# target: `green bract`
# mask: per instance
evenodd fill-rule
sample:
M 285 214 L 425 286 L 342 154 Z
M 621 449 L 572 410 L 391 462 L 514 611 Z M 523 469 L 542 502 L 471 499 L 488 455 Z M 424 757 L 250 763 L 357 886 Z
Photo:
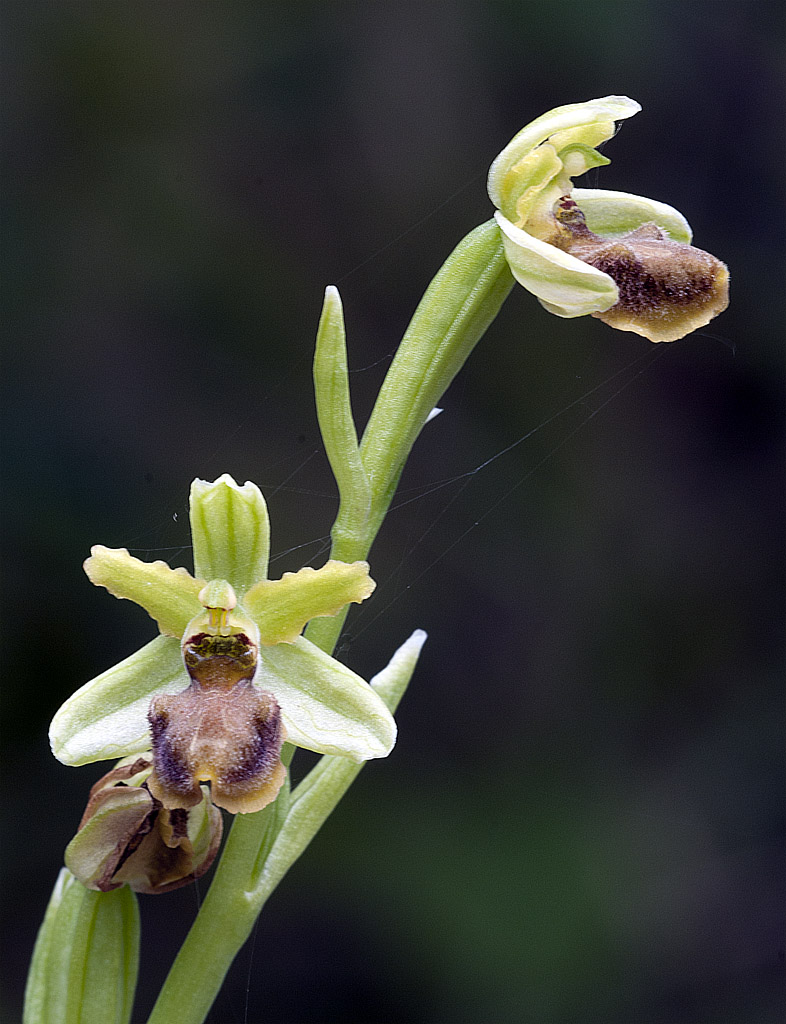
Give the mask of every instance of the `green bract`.
M 126 886 L 111 892 L 94 892 L 85 887 L 64 867 L 57 880 L 36 942 L 25 994 L 24 1024 L 129 1024 L 139 961 L 139 914 L 135 894 Z
M 534 294 L 548 311 L 565 318 L 593 314 L 619 329 L 634 331 L 653 341 L 672 341 L 705 324 L 724 308 L 728 300 L 728 271 L 719 260 L 688 245 L 692 229 L 680 212 L 663 203 L 622 192 L 573 188 L 572 178 L 610 162 L 594 148 L 614 136 L 616 122 L 639 112 L 641 105 L 623 95 L 609 97 L 555 108 L 523 128 L 493 161 L 488 178 L 488 192 L 497 209 L 495 217 L 502 234 L 506 258 L 517 281 Z M 580 209 L 582 234 L 571 228 L 578 222 L 574 214 L 570 225 L 559 217 L 558 203 L 569 198 Z M 645 246 L 637 232 L 644 228 Z
M 290 743 L 316 751 L 345 756 L 357 761 L 386 756 L 395 744 L 395 722 L 384 704 L 364 680 L 299 634 L 306 622 L 315 616 L 332 615 L 349 603 L 363 601 L 374 588 L 365 562 L 346 563 L 331 561 L 319 570 L 307 568 L 276 581 L 266 580 L 269 543 L 267 508 L 259 489 L 249 481 L 240 488 L 228 474 L 211 483 L 197 480 L 192 484 L 190 512 L 196 579 L 183 568 L 172 569 L 163 562 L 145 563 L 120 550 L 96 547 L 84 567 L 91 580 L 117 596 L 137 602 L 157 621 L 162 634 L 133 655 L 83 686 L 56 713 L 49 732 L 54 755 L 65 764 L 76 765 L 145 752 L 150 746 L 147 715 L 153 697 L 182 692 L 189 682 L 180 647 L 196 624 L 217 614 L 216 622 L 231 609 L 230 621 L 244 623 L 259 651 L 254 687 L 275 696 Z M 210 602 L 221 601 L 217 610 Z

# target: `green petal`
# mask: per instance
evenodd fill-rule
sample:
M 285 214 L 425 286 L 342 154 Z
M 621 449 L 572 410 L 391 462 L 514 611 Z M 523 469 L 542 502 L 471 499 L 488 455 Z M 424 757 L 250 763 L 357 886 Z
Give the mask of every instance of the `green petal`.
M 168 637 L 159 637 L 131 656 L 86 684 L 69 698 L 56 713 L 50 727 L 50 742 L 54 755 L 65 764 L 78 765 L 144 751 L 150 747 L 147 712 L 152 697 L 177 692 L 187 686 L 188 680 L 182 660 L 179 641 Z
M 238 593 L 246 592 L 257 580 L 266 578 L 269 553 L 269 522 L 265 500 L 256 485 L 248 481 L 241 487 L 226 473 L 212 483 L 198 479 L 192 483 L 190 497 L 190 514 L 193 543 L 195 574 L 208 580 L 220 579 L 229 581 Z
M 116 597 L 133 601 L 143 607 L 158 624 L 162 633 L 179 639 L 188 622 L 202 609 L 198 596 L 206 581 L 194 579 L 185 568 L 172 569 L 163 561 L 148 563 L 131 556 L 126 549 L 110 549 L 97 544 L 91 550 L 91 557 L 84 562 L 84 570 L 93 584 L 104 587 Z
M 126 1024 L 130 1020 L 139 961 L 139 914 L 135 895 L 125 886 L 112 892 L 102 893 L 88 890 L 64 867 L 59 875 L 36 942 L 25 994 L 24 1024 Z
M 525 126 L 498 155 L 491 166 L 488 179 L 488 190 L 491 200 L 498 209 L 508 212 L 507 205 L 510 200 L 507 177 L 512 168 L 531 150 L 556 133 L 586 126 L 586 132 L 576 131 L 567 136 L 560 136 L 558 142 L 563 145 L 568 137 L 571 143 L 582 143 L 591 147 L 599 144 L 597 125 L 607 122 L 602 138 L 609 138 L 613 132 L 613 122 L 632 116 L 642 108 L 638 103 L 624 96 L 609 96 L 583 103 L 566 105 L 553 109 Z M 606 134 L 610 124 L 612 129 Z
M 644 224 L 653 222 L 667 234 L 672 240 L 689 244 L 692 238 L 692 229 L 683 215 L 670 205 L 647 198 L 618 191 L 574 188 L 570 195 L 585 215 L 588 228 L 594 233 L 604 237 L 614 237 L 626 234 L 640 227 Z
M 396 729 L 394 720 L 382 701 L 366 682 L 348 668 L 326 654 L 303 637 L 298 637 L 293 644 L 260 648 L 258 673 L 255 679 L 255 685 L 274 694 L 280 706 L 289 742 L 319 752 L 346 756 L 355 761 L 387 756 L 395 743 Z
M 292 642 L 300 634 L 306 622 L 315 617 L 336 615 L 348 602 L 360 603 L 372 593 L 376 585 L 369 577 L 369 567 L 367 562 L 360 561 L 352 563 L 330 560 L 319 570 L 307 566 L 295 573 L 287 573 L 278 581 L 263 580 L 256 584 L 243 598 L 243 606 L 259 627 L 261 643 L 269 645 Z
M 564 173 L 569 178 L 577 177 L 585 173 L 590 169 L 609 165 L 611 160 L 593 148 L 582 143 L 574 143 L 561 149 L 558 155 L 564 167 Z
M 613 120 L 608 121 L 600 120 L 587 124 L 583 124 L 578 127 L 566 129 L 555 133 L 549 137 L 549 143 L 559 152 L 568 147 L 579 144 L 593 149 L 613 136 L 615 129 L 615 125 Z
M 547 187 L 562 170 L 563 165 L 554 148 L 549 145 L 544 145 L 526 153 L 518 163 L 512 167 L 506 179 L 506 188 L 511 200 L 503 212 L 520 223 L 526 222 L 532 208 L 538 201 Z
M 608 309 L 618 301 L 618 287 L 609 276 L 555 247 L 535 238 L 512 224 L 498 212 L 496 218 L 503 235 L 506 256 L 512 272 L 517 281 L 536 296 L 549 311 L 563 317 L 574 317 Z

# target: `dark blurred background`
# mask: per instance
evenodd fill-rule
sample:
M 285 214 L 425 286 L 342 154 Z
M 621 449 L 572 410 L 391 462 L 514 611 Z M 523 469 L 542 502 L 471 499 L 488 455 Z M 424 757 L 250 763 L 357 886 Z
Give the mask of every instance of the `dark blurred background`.
M 531 1022 L 535 1024 L 763 1024 L 780 1019 L 783 963 L 783 554 L 782 5 L 768 2 L 438 0 L 426 3 L 8 2 L 4 5 L 4 314 L 9 341 L 4 361 L 5 996 L 3 1021 L 16 1021 L 34 935 L 90 785 L 108 765 L 66 769 L 50 757 L 45 728 L 68 694 L 155 635 L 145 613 L 88 585 L 80 563 L 96 542 L 189 566 L 188 482 L 225 472 L 260 483 L 271 505 L 275 574 L 320 560 L 337 502 L 315 423 L 309 365 L 324 285 L 337 282 L 344 298 L 357 418 L 364 422 L 404 326 L 430 278 L 463 234 L 490 216 L 484 176 L 491 159 L 524 123 L 555 105 L 624 92 L 644 106 L 605 149 L 613 164 L 580 183 L 631 191 L 672 203 L 691 220 L 697 244 L 729 262 L 732 306 L 704 331 L 660 348 L 591 319 L 557 320 L 518 288 L 442 403 L 446 411 L 423 432 L 371 561 L 380 589 L 348 622 L 340 657 L 369 676 L 416 626 L 431 634 L 400 716 L 400 742 L 388 761 L 372 764 L 264 910 L 253 945 L 241 953 L 210 1019 L 215 1024 Z M 162 898 L 142 897 L 143 957 L 136 1021 L 143 1021 L 199 902 L 193 886 Z M 470 472 L 544 422 L 541 428 L 477 473 Z

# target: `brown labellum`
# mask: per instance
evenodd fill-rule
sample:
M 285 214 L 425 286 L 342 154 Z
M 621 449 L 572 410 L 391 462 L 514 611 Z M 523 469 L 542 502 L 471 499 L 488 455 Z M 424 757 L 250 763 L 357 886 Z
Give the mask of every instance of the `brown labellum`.
M 200 632 L 184 644 L 184 660 L 192 682 L 183 693 L 153 699 L 148 716 L 152 735 L 154 770 L 148 782 L 151 792 L 167 808 L 191 807 L 200 799 L 199 782 L 210 781 L 212 802 L 234 814 L 258 811 L 276 798 L 287 773 L 279 758 L 285 734 L 278 704 L 270 693 L 258 690 L 252 685 L 258 656 L 254 643 L 243 633 L 225 637 Z
M 707 324 L 728 306 L 729 274 L 726 265 L 707 252 L 671 239 L 654 223 L 645 224 L 629 234 L 611 240 L 593 234 L 587 227 L 583 214 L 574 201 L 566 198 L 560 202 L 556 215 L 559 231 L 553 244 L 610 276 L 619 289 L 619 301 L 608 310 L 591 314 L 615 328 L 634 332 L 654 342 L 674 341 Z

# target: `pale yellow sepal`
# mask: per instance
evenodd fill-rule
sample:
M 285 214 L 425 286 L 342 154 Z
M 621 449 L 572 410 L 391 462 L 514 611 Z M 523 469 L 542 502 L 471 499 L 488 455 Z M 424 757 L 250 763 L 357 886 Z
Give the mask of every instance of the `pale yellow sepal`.
M 131 556 L 127 549 L 109 549 L 99 544 L 91 548 L 92 555 L 84 562 L 84 570 L 93 584 L 104 587 L 116 597 L 132 601 L 144 608 L 157 623 L 162 633 L 172 637 L 180 637 L 187 624 L 202 608 L 198 595 L 205 584 L 204 580 L 194 579 L 185 568 L 172 569 L 163 561 L 148 563 Z
M 261 643 L 267 645 L 284 643 L 291 644 L 309 620 L 318 617 L 336 615 L 347 603 L 360 603 L 373 593 L 376 584 L 369 576 L 369 564 L 364 561 L 349 563 L 330 559 L 321 569 L 305 567 L 294 573 L 287 573 L 279 580 L 261 580 L 242 597 L 243 606 L 259 627 Z
M 488 178 L 488 193 L 494 205 L 510 219 L 514 219 L 516 202 L 521 193 L 521 179 L 515 172 L 516 165 L 533 149 L 557 134 L 555 142 L 558 147 L 578 144 L 593 147 L 614 135 L 614 122 L 632 116 L 641 110 L 640 104 L 626 96 L 608 96 L 596 100 L 557 107 L 526 125 L 499 154 L 491 165 Z
M 513 275 L 520 284 L 535 295 L 550 312 L 562 317 L 571 318 L 609 309 L 618 301 L 618 289 L 611 277 L 566 252 L 536 238 L 512 224 L 499 211 L 494 215 L 502 232 L 506 257 Z

